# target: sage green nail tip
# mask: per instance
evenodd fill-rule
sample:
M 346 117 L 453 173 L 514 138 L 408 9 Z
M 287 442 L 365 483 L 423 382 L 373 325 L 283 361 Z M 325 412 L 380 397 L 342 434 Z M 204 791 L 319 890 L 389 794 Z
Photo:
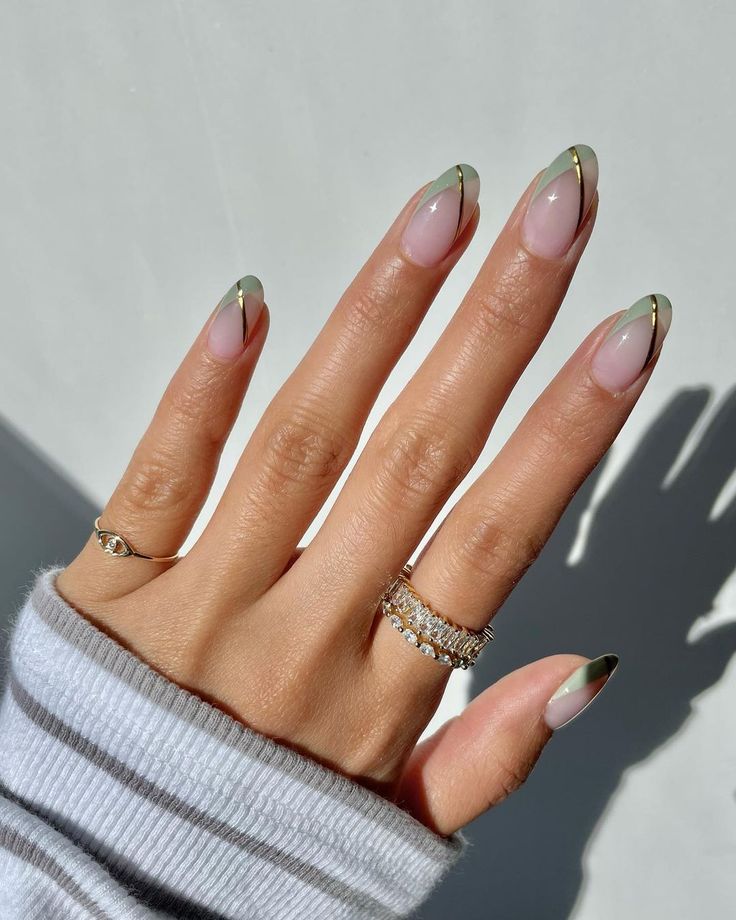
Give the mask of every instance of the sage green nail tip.
M 597 159 L 595 152 L 590 146 L 582 144 L 575 144 L 573 146 L 576 151 L 581 162 L 591 159 Z
M 219 305 L 221 308 L 225 306 L 238 298 L 238 289 L 242 290 L 244 294 L 253 294 L 262 298 L 264 295 L 263 285 L 257 277 L 252 275 L 246 275 L 230 287 L 221 300 Z
M 552 697 L 550 702 L 558 699 L 568 694 L 581 689 L 590 684 L 605 677 L 607 679 L 611 677 L 617 668 L 620 660 L 618 655 L 611 653 L 607 653 L 582 665 L 561 685 Z
M 473 167 L 467 164 L 455 164 L 440 175 L 428 188 L 419 202 L 415 210 L 418 210 L 436 195 L 449 188 L 456 187 L 459 182 L 458 169 L 461 170 L 463 182 L 468 183 L 474 181 L 479 181 L 479 174 Z
M 581 164 L 591 159 L 597 159 L 595 152 L 591 147 L 582 144 L 578 145 L 576 144 L 560 153 L 551 163 L 542 175 L 534 192 L 532 200 L 548 185 L 566 171 L 575 167 L 575 163 L 571 152 L 574 148 Z
M 463 163 L 464 164 L 458 164 L 463 174 L 463 178 L 465 182 L 469 182 L 475 180 L 479 180 L 479 173 L 471 165 Z
M 631 322 L 641 317 L 651 315 L 653 307 L 652 300 L 656 301 L 658 320 L 662 324 L 666 332 L 669 328 L 672 315 L 672 305 L 670 301 L 664 294 L 647 294 L 638 300 L 621 315 L 606 337 L 609 338 Z
M 255 276 L 251 275 L 248 275 L 240 279 L 239 283 L 242 290 L 246 293 L 253 293 L 263 295 L 264 291 L 261 281 Z

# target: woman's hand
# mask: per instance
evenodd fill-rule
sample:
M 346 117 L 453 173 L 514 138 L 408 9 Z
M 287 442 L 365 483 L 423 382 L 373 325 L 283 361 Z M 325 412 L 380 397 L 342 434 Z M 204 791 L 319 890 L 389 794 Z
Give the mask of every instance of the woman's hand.
M 525 193 L 446 330 L 374 432 L 314 540 L 300 553 L 298 543 L 351 459 L 374 400 L 440 287 L 472 238 L 478 221 L 478 176 L 469 166 L 454 167 L 409 202 L 340 301 L 302 361 L 272 401 L 245 449 L 212 519 L 190 552 L 176 562 L 110 557 L 93 536 L 56 584 L 70 603 L 169 678 L 221 707 L 248 725 L 382 792 L 443 835 L 461 827 L 522 783 L 554 728 L 583 706 L 605 682 L 615 658 L 583 672 L 549 708 L 548 700 L 586 660 L 569 654 L 537 661 L 497 682 L 423 745 L 416 744 L 441 699 L 450 670 L 409 645 L 377 609 L 382 596 L 434 523 L 437 513 L 474 464 L 512 388 L 550 328 L 595 223 L 597 163 L 589 147 L 566 150 Z M 642 300 L 625 316 L 606 319 L 592 331 L 538 399 L 507 444 L 447 516 L 415 567 L 411 582 L 447 619 L 478 631 L 486 625 L 541 549 L 572 495 L 608 448 L 646 384 L 670 321 L 670 303 L 659 294 Z M 260 284 L 250 277 L 224 297 L 169 384 L 156 413 L 101 517 L 101 526 L 124 536 L 136 550 L 156 557 L 176 554 L 202 507 L 269 327 Z

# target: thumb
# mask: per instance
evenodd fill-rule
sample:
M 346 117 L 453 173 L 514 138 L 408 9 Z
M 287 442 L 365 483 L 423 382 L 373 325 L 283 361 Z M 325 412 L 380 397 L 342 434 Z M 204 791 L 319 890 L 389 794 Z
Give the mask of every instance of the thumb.
M 573 655 L 559 655 L 539 660 L 507 675 L 474 699 L 460 715 L 448 721 L 431 737 L 417 746 L 403 775 L 399 792 L 399 804 L 430 828 L 443 836 L 453 833 L 505 798 L 525 781 L 554 730 L 567 724 L 592 702 L 618 666 L 618 656 L 609 654 L 592 660 Z

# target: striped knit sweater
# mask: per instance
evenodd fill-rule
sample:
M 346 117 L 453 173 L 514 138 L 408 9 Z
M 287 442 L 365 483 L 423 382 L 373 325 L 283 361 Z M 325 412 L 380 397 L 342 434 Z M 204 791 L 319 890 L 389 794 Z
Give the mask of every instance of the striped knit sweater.
M 394 805 L 348 779 L 251 730 L 162 677 L 70 608 L 54 590 L 56 568 L 41 573 L 21 612 L 12 640 L 9 675 L 0 713 L 0 917 L 4 920 L 179 917 L 184 918 L 391 918 L 405 917 L 418 905 L 460 854 L 462 840 L 439 838 Z

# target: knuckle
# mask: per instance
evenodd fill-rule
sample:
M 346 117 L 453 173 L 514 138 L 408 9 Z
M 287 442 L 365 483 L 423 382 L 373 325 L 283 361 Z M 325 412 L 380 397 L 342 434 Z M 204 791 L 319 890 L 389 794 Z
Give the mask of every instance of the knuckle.
M 303 406 L 291 408 L 289 415 L 278 415 L 265 421 L 262 440 L 261 461 L 269 479 L 269 488 L 273 491 L 280 492 L 302 485 L 312 488 L 331 485 L 343 470 L 354 448 L 354 440 L 341 432 L 333 425 L 320 417 L 312 410 Z
M 170 453 L 162 449 L 147 452 L 145 456 L 135 458 L 123 481 L 121 492 L 123 500 L 131 509 L 153 511 L 163 510 L 170 511 L 186 504 L 192 492 L 192 483 L 184 470 L 178 469 L 175 461 Z
M 385 336 L 387 329 L 386 317 L 388 309 L 394 310 L 399 298 L 399 290 L 396 267 L 390 263 L 383 266 L 381 272 L 371 277 L 369 282 L 362 284 L 358 287 L 353 286 L 343 304 L 343 316 L 348 332 L 359 338 L 378 335 Z
M 561 402 L 540 404 L 532 408 L 530 412 L 533 430 L 537 432 L 538 443 L 545 456 L 567 456 L 571 450 L 584 447 L 592 439 L 597 420 L 591 414 L 592 407 L 586 407 L 584 394 L 570 394 Z
M 491 779 L 492 785 L 487 795 L 488 807 L 498 804 L 520 788 L 527 780 L 535 763 L 534 759 L 515 760 L 512 756 L 502 755 L 497 751 L 490 750 L 491 764 Z
M 448 496 L 465 476 L 475 460 L 475 451 L 447 420 L 417 416 L 408 423 L 389 423 L 379 436 L 378 457 L 378 486 L 390 502 L 403 504 L 427 495 L 438 496 Z
M 174 417 L 179 418 L 186 423 L 198 420 L 207 413 L 209 401 L 207 395 L 211 390 L 205 383 L 197 377 L 188 377 L 185 382 L 174 378 L 168 385 L 164 393 L 163 401 L 164 405 Z
M 506 267 L 502 273 L 486 288 L 481 288 L 475 299 L 474 319 L 480 333 L 486 340 L 490 337 L 514 335 L 531 332 L 534 324 L 534 296 L 529 284 L 527 259 L 522 255 L 517 255 L 516 259 Z
M 459 538 L 455 543 L 457 564 L 465 573 L 469 570 L 487 581 L 509 592 L 539 555 L 542 544 L 530 533 L 495 513 L 476 515 L 470 523 L 461 524 Z
M 172 380 L 166 389 L 162 400 L 167 426 L 176 437 L 186 431 L 195 431 L 199 440 L 217 445 L 223 436 L 222 425 L 216 424 L 224 414 L 218 410 L 217 389 L 212 386 L 210 381 L 201 376 L 188 377 L 185 381 Z

